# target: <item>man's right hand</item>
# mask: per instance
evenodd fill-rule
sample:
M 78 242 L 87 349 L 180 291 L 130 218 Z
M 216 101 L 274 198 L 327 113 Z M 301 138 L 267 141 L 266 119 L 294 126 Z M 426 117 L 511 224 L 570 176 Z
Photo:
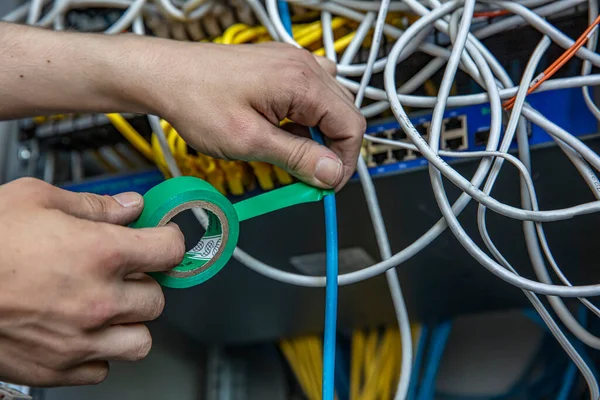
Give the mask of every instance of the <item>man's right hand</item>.
M 33 386 L 76 385 L 99 383 L 108 375 L 108 360 L 136 361 L 146 357 L 152 345 L 151 335 L 143 323 L 158 318 L 164 308 L 164 298 L 160 285 L 144 273 L 171 269 L 182 260 L 185 250 L 184 238 L 178 227 L 173 224 L 158 228 L 136 230 L 118 225 L 127 225 L 137 218 L 143 208 L 143 199 L 139 194 L 127 193 L 112 197 L 68 192 L 34 179 L 21 179 L 0 187 L 0 380 Z

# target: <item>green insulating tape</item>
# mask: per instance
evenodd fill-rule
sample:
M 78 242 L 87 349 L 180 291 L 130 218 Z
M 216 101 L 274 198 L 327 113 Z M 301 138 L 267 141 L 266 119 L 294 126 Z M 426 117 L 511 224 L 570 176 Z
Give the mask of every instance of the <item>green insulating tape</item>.
M 198 178 L 186 176 L 166 180 L 148 191 L 144 196 L 144 209 L 138 220 L 130 226 L 134 228 L 145 228 L 165 225 L 176 215 L 183 211 L 194 208 L 203 208 L 207 213 L 209 218 L 206 232 L 197 245 L 186 253 L 182 262 L 171 271 L 151 274 L 163 286 L 174 288 L 185 288 L 197 285 L 211 278 L 221 270 L 231 258 L 239 237 L 239 222 L 274 211 L 302 203 L 319 201 L 332 191 L 319 189 L 302 183 L 298 183 L 265 193 L 237 203 L 234 205 L 211 185 Z

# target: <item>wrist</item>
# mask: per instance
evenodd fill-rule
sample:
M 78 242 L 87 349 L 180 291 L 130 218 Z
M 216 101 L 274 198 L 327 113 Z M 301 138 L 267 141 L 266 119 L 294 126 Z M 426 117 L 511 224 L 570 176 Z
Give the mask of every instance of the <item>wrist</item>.
M 114 93 L 118 93 L 121 101 L 135 108 L 133 111 L 160 116 L 169 119 L 176 115 L 180 111 L 181 105 L 189 101 L 196 103 L 198 96 L 202 95 L 203 86 L 209 77 L 208 66 L 203 60 L 210 60 L 209 52 L 214 45 L 206 43 L 186 43 L 173 40 L 133 36 L 123 38 L 122 46 L 125 56 L 123 62 L 115 67 L 116 73 L 121 78 L 113 81 L 113 85 L 119 86 L 111 89 Z M 202 53 L 202 58 L 196 55 Z
M 94 63 L 96 72 L 92 81 L 92 90 L 95 96 L 107 105 L 100 111 L 115 112 L 131 112 L 151 114 L 156 112 L 156 105 L 152 99 L 156 97 L 157 88 L 154 78 L 157 74 L 152 70 L 153 58 L 152 52 L 147 49 L 152 46 L 152 39 L 131 35 L 112 36 L 112 37 L 97 35 L 99 51 L 95 52 L 100 58 Z

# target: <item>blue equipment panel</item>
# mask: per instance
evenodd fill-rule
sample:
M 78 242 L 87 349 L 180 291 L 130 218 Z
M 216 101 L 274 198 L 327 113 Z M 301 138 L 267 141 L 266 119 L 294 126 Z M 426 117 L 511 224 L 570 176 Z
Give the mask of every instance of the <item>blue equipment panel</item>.
M 547 118 L 569 132 L 577 136 L 593 134 L 598 133 L 598 124 L 595 118 L 586 105 L 580 88 L 572 88 L 531 94 L 526 100 Z M 157 170 L 152 170 L 133 174 L 97 178 L 83 183 L 66 185 L 64 188 L 72 191 L 111 195 L 126 191 L 134 191 L 142 194 L 163 180 L 162 174 Z M 489 129 L 490 121 L 490 110 L 488 104 L 476 105 L 452 109 L 445 114 L 443 118 L 466 117 L 467 142 L 467 150 L 481 150 L 486 146 L 478 142 L 478 135 Z M 423 157 L 414 159 L 376 166 L 369 168 L 371 175 L 378 176 L 402 172 L 417 168 L 422 168 L 427 165 L 427 160 Z M 376 134 L 384 131 L 401 129 L 398 122 L 391 119 L 384 121 L 380 121 L 369 124 L 366 134 Z M 549 134 L 540 127 L 532 125 L 530 135 L 530 144 L 534 146 L 554 142 Z M 431 114 L 411 118 L 414 125 L 431 122 Z
M 598 122 L 586 106 L 581 88 L 572 88 L 531 94 L 527 98 L 528 103 L 555 124 L 576 136 L 594 134 L 598 133 Z M 444 114 L 444 118 L 465 116 L 468 142 L 468 150 L 483 150 L 486 145 L 477 143 L 477 134 L 489 129 L 490 123 L 490 113 L 489 104 L 484 104 L 455 108 Z M 387 164 L 369 168 L 371 175 L 375 176 L 401 172 L 427 165 L 427 160 L 423 158 L 410 160 Z M 535 125 L 531 125 L 530 144 L 531 146 L 554 142 L 546 131 Z M 401 128 L 395 119 L 370 124 L 367 129 L 366 134 L 373 134 Z M 415 125 L 431 122 L 431 114 L 410 118 Z M 513 148 L 517 146 L 515 142 Z

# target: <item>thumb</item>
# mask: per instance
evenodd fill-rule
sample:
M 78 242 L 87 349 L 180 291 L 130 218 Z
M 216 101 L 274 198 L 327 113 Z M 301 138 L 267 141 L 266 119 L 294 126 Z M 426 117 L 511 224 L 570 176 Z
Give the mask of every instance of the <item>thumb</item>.
M 61 190 L 61 196 L 53 201 L 53 206 L 61 211 L 79 218 L 100 222 L 104 222 L 121 225 L 126 225 L 134 221 L 141 213 L 143 209 L 143 199 L 140 194 L 132 192 L 123 193 L 113 196 L 104 196 L 88 193 L 77 193 Z
M 339 188 L 345 179 L 344 166 L 341 160 L 334 152 L 310 139 L 294 135 L 265 122 L 264 130 L 273 131 L 264 135 L 259 149 L 255 149 L 252 153 L 256 159 L 269 162 L 280 167 L 301 180 L 311 185 L 323 188 Z

